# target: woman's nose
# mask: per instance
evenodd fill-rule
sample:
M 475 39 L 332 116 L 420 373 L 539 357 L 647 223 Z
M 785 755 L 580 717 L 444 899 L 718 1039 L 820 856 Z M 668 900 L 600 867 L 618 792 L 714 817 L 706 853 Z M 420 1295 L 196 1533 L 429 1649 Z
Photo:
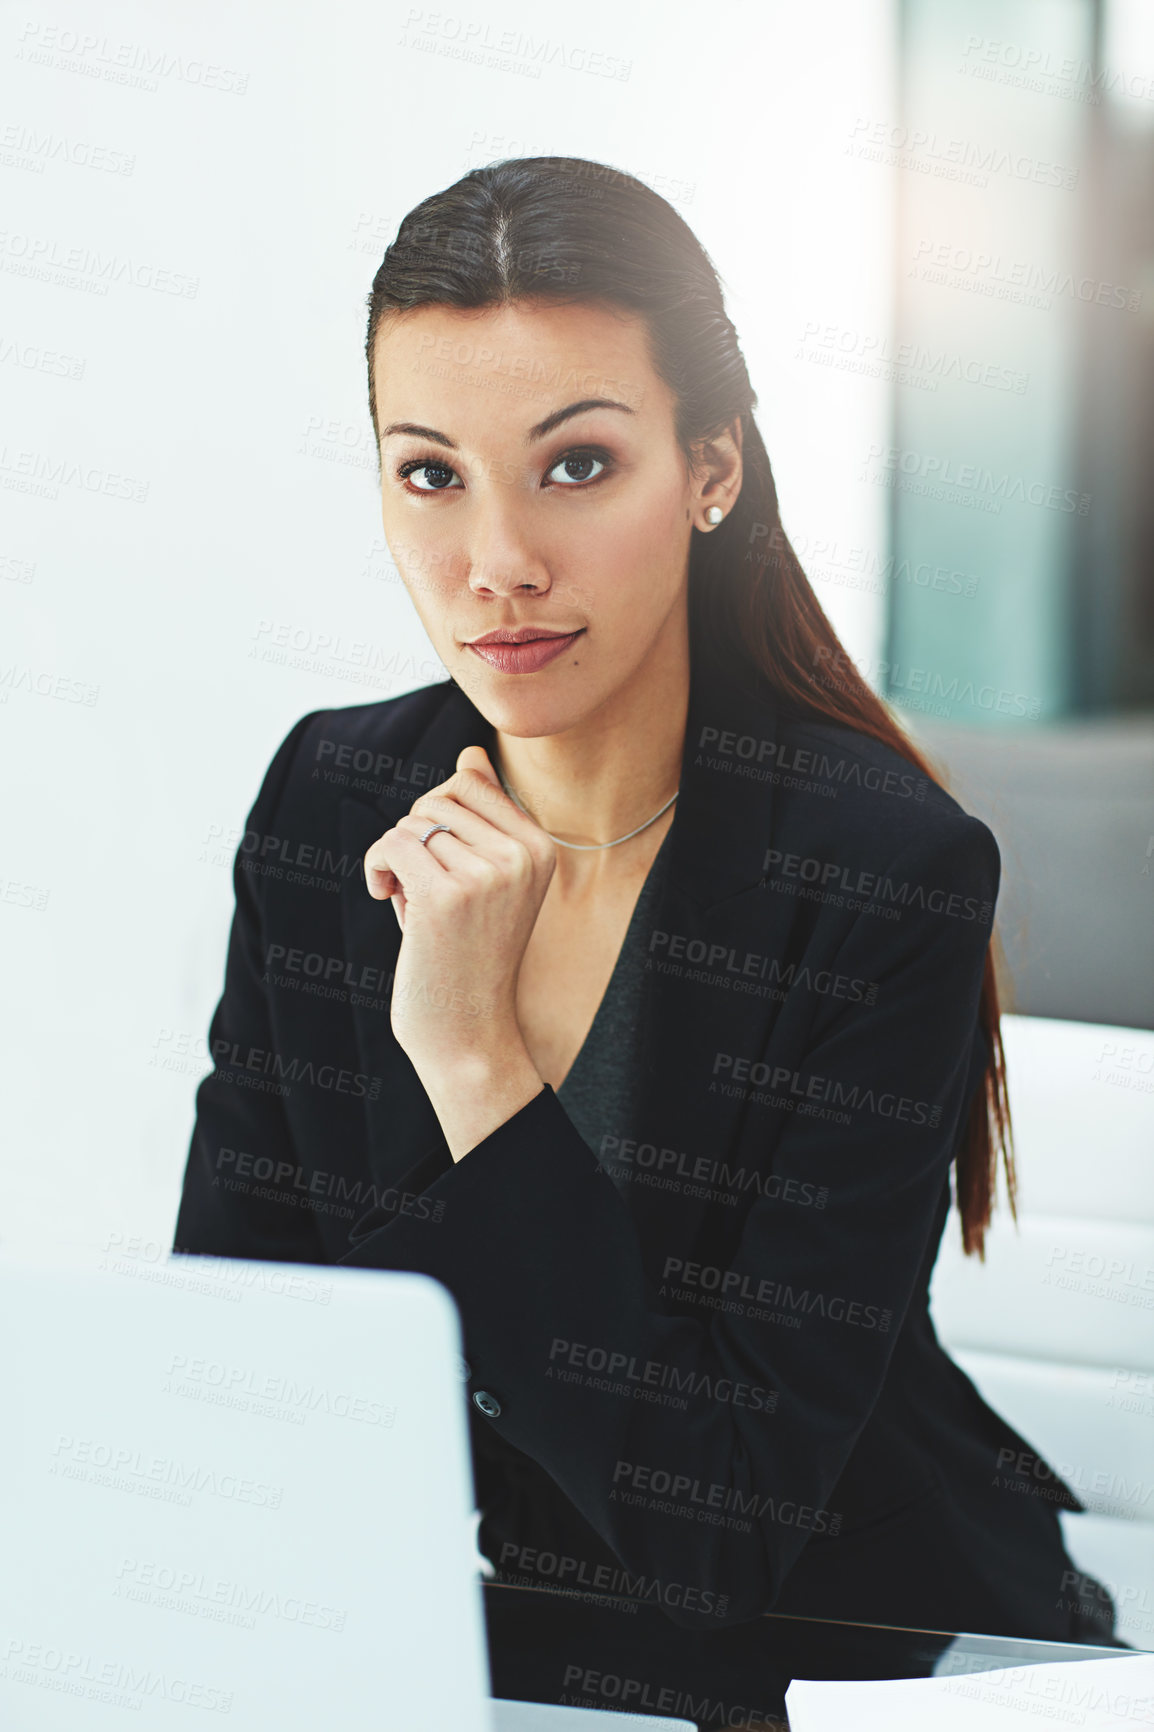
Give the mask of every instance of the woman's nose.
M 478 514 L 467 540 L 466 549 L 470 588 L 476 591 L 507 595 L 526 588 L 538 592 L 549 588 L 550 578 L 546 564 L 529 537 L 513 506 L 490 507 Z
M 494 594 L 510 594 L 525 589 L 538 593 L 548 588 L 548 578 L 539 566 L 531 566 L 522 560 L 498 559 L 485 562 L 474 560 L 470 562 L 469 585 L 476 592 L 486 592 Z

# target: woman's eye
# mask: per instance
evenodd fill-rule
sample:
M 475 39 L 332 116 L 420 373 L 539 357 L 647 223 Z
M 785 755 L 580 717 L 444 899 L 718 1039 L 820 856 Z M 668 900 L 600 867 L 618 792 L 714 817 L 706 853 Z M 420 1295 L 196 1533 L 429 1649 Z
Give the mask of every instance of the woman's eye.
M 424 460 L 401 465 L 401 477 L 407 480 L 419 491 L 441 491 L 449 489 L 455 480 L 458 485 L 462 485 L 450 466 L 434 461 Z M 427 478 L 424 483 L 417 478 L 423 474 Z
M 574 451 L 563 456 L 547 471 L 546 478 L 551 484 L 576 488 L 600 478 L 611 466 L 611 459 L 592 451 Z M 400 465 L 397 472 L 400 479 L 416 491 L 432 493 L 462 489 L 464 483 L 451 466 L 437 459 L 411 459 Z
M 563 485 L 577 485 L 597 478 L 598 474 L 607 467 L 604 461 L 592 453 L 572 453 L 559 460 L 548 473 L 549 478 Z

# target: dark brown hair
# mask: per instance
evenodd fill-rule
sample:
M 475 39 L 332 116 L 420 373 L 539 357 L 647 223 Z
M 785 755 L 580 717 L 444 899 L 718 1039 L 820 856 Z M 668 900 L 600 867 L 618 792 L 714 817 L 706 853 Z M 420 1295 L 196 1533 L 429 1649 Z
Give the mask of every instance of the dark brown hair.
M 744 481 L 738 498 L 717 531 L 692 536 L 689 579 L 690 634 L 709 634 L 739 666 L 770 685 L 777 702 L 794 716 L 847 726 L 882 742 L 944 788 L 945 776 L 918 750 L 846 655 L 783 529 L 770 462 L 753 414 L 757 402 L 715 268 L 689 226 L 667 201 L 632 175 L 578 157 L 508 159 L 477 169 L 420 203 L 405 217 L 372 282 L 366 343 L 370 412 L 380 448 L 373 363 L 377 333 L 388 316 L 429 304 L 471 309 L 532 300 L 599 302 L 644 318 L 653 365 L 677 399 L 676 436 L 693 469 L 696 445 L 741 420 Z M 1016 1179 L 992 933 L 980 996 L 979 1018 L 989 1056 L 983 1088 L 976 1089 L 955 1151 L 956 1193 L 965 1251 L 981 1256 L 996 1193 L 999 1152 L 1004 1160 L 1010 1209 L 1016 1215 Z

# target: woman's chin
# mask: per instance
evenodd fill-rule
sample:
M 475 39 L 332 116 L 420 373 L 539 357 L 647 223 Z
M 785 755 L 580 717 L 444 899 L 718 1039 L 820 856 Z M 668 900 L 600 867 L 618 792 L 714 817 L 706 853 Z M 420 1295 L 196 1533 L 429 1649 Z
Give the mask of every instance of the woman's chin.
M 539 686 L 531 691 L 524 688 L 497 690 L 492 683 L 478 681 L 464 687 L 471 701 L 493 727 L 511 737 L 543 737 L 563 733 L 577 725 L 588 715 L 592 706 L 586 693 L 580 699 L 574 694 L 551 693 Z

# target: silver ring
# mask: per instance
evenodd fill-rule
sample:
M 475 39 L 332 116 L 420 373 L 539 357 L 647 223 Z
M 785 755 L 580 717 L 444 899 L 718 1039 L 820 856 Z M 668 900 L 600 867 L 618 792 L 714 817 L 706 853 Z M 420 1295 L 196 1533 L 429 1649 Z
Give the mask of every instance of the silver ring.
M 449 826 L 442 823 L 430 826 L 419 838 L 422 844 L 426 844 L 431 836 L 435 833 L 441 831 L 451 834 L 453 834 Z

